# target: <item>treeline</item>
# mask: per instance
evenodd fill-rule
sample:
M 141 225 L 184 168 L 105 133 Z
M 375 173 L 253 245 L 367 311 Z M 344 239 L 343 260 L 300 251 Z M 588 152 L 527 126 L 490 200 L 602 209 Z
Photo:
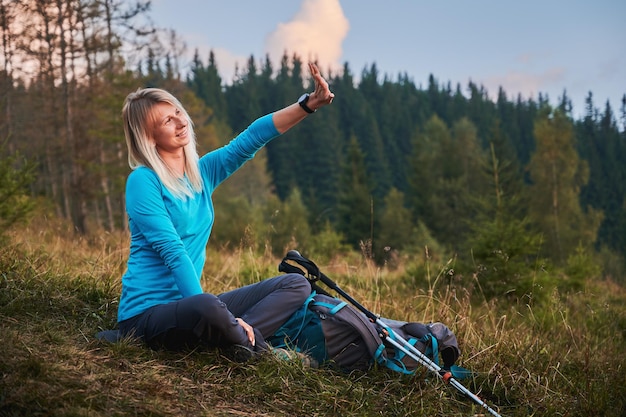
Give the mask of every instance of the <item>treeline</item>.
M 616 275 L 626 259 L 626 94 L 617 115 L 608 103 L 599 110 L 589 92 L 583 118 L 575 118 L 566 91 L 553 105 L 544 94 L 535 100 L 509 96 L 501 89 L 494 102 L 481 85 L 442 83 L 431 75 L 426 86 L 417 86 L 406 73 L 392 77 L 380 73 L 374 63 L 356 77 L 347 63 L 340 72 L 324 72 L 336 96 L 334 103 L 270 144 L 258 157 L 216 192 L 218 210 L 213 242 L 219 246 L 255 244 L 281 254 L 287 246 L 321 254 L 352 248 L 362 250 L 379 262 L 392 263 L 428 250 L 431 256 L 458 256 L 458 268 L 479 273 L 502 290 L 527 270 L 548 265 L 587 267 L 590 274 L 601 264 L 605 274 Z M 36 164 L 38 173 L 29 194 L 50 204 L 59 216 L 70 218 L 78 233 L 125 228 L 123 189 L 128 170 L 120 113 L 124 96 L 138 87 L 153 86 L 168 89 L 181 99 L 195 121 L 200 150 L 205 153 L 229 140 L 257 117 L 294 102 L 302 92 L 312 89 L 300 57 L 285 55 L 279 64 L 251 56 L 230 85 L 223 82 L 213 54 L 203 58 L 197 53 L 183 76 L 179 68 L 185 47 L 173 33 L 160 31 L 149 24 L 149 2 L 112 0 L 46 0 L 15 2 L 1 1 L 3 67 L 0 73 L 2 93 L 0 134 L 14 166 L 17 154 Z

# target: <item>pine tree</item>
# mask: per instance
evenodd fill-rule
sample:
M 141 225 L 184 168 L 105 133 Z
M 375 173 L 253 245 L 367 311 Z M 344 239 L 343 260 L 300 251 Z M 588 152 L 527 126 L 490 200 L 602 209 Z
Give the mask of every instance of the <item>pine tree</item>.
M 26 161 L 17 154 L 7 156 L 6 150 L 4 145 L 0 143 L 0 179 L 0 243 L 2 243 L 2 239 L 5 232 L 13 225 L 19 222 L 25 221 L 34 208 L 34 204 L 28 195 L 28 187 L 34 179 L 35 173 L 35 167 L 33 163 Z
M 439 117 L 433 116 L 415 135 L 413 141 L 413 149 L 409 161 L 409 170 L 408 178 L 409 186 L 408 201 L 412 214 L 414 223 L 420 221 L 424 223 L 430 228 L 438 231 L 435 216 L 432 210 L 432 203 L 437 187 L 437 182 L 443 177 L 443 167 L 437 158 L 442 154 L 442 147 L 444 142 L 450 142 L 448 129 Z
M 273 181 L 277 195 L 282 201 L 287 198 L 294 187 L 298 186 L 299 175 L 302 169 L 299 157 L 304 150 L 300 138 L 302 132 L 301 125 L 296 128 L 287 132 L 280 139 L 272 141 L 266 146 L 267 152 L 268 169 Z M 301 75 L 301 60 L 295 55 L 290 63 L 289 55 L 285 54 L 282 59 L 276 78 L 276 85 L 273 91 L 267 91 L 266 94 L 274 96 L 279 100 L 280 106 L 295 102 L 304 91 Z
M 578 147 L 582 156 L 589 166 L 589 182 L 581 189 L 581 203 L 583 207 L 589 206 L 604 212 L 605 216 L 598 233 L 598 245 L 605 245 L 614 250 L 621 250 L 624 246 L 624 237 L 620 232 L 619 222 L 622 209 L 626 196 L 626 188 L 624 184 L 626 173 L 623 162 L 626 157 L 626 147 L 623 142 L 610 105 L 607 101 L 603 114 L 599 115 L 593 107 L 590 95 L 587 100 L 587 113 L 583 120 L 577 123 L 576 128 Z
M 187 77 L 187 84 L 192 91 L 208 106 L 212 109 L 213 116 L 221 120 L 225 120 L 226 116 L 226 104 L 224 95 L 222 91 L 222 80 L 219 74 L 214 53 L 211 49 L 209 56 L 208 65 L 204 66 L 196 49 L 191 65 L 190 73 Z
M 426 124 L 423 130 L 416 136 L 409 164 L 411 170 L 409 175 L 410 193 L 410 205 L 413 215 L 414 222 L 422 222 L 441 243 L 454 247 L 461 239 L 464 219 L 470 214 L 464 211 L 465 197 L 465 182 L 463 176 L 463 167 L 453 139 L 448 128 L 440 118 L 433 116 Z
M 411 220 L 411 214 L 405 205 L 405 199 L 403 193 L 394 188 L 392 188 L 384 200 L 384 207 L 380 219 L 380 230 L 378 234 L 377 241 L 378 255 L 387 258 L 395 256 L 405 248 L 414 247 L 417 242 L 415 240 L 415 229 Z
M 587 183 L 589 176 L 588 164 L 580 159 L 574 146 L 574 133 L 572 123 L 561 110 L 553 110 L 545 104 L 535 124 L 536 150 L 531 159 L 529 169 L 531 179 L 529 213 L 531 219 L 544 234 L 547 254 L 551 259 L 562 263 L 581 244 L 585 247 L 589 247 L 595 243 L 602 214 L 590 208 L 585 214 L 580 205 L 580 189 Z
M 539 234 L 530 227 L 523 198 L 523 180 L 512 151 L 508 147 L 510 143 L 504 135 L 497 120 L 491 130 L 490 156 L 481 168 L 490 178 L 490 189 L 476 196 L 475 201 L 478 208 L 470 225 L 471 229 L 464 254 L 465 260 L 471 252 L 472 267 L 485 296 L 489 298 L 509 294 L 513 294 L 519 297 L 533 290 L 528 278 L 536 264 L 540 248 L 541 239 Z
M 241 132 L 254 120 L 262 114 L 260 101 L 261 97 L 259 90 L 259 76 L 256 63 L 254 57 L 250 55 L 245 71 L 237 74 L 233 84 L 226 88 L 227 107 L 228 111 L 228 121 L 234 132 Z
M 372 195 L 372 186 L 365 168 L 364 156 L 355 137 L 354 136 L 350 142 L 341 180 L 340 187 L 338 211 L 338 229 L 344 235 L 346 242 L 354 248 L 367 247 L 370 251 L 373 238 L 373 231 L 375 227 L 374 211 Z
M 417 125 L 421 124 L 423 119 L 419 111 L 414 110 L 422 107 L 418 100 L 418 95 L 414 85 L 408 79 L 406 75 L 396 83 L 390 81 L 386 79 L 383 84 L 379 106 L 375 111 L 374 115 L 377 119 L 383 147 L 385 162 L 390 168 L 390 174 L 391 186 L 403 191 L 407 191 L 407 167 L 406 160 L 411 148 L 411 135 Z

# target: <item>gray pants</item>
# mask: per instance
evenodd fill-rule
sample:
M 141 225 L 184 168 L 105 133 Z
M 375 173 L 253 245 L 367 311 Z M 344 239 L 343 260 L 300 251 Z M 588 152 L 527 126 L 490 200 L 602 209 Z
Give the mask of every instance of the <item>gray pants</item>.
M 124 335 L 132 335 L 144 340 L 150 347 L 176 350 L 200 346 L 219 347 L 235 344 L 243 345 L 258 351 L 266 349 L 265 339 L 273 334 L 304 302 L 311 293 L 311 287 L 305 277 L 299 274 L 287 274 L 272 278 L 218 295 L 206 293 L 185 298 L 166 304 L 154 306 L 142 313 L 119 323 L 120 332 Z M 234 318 L 240 317 L 255 329 L 256 346 L 252 347 L 244 330 Z

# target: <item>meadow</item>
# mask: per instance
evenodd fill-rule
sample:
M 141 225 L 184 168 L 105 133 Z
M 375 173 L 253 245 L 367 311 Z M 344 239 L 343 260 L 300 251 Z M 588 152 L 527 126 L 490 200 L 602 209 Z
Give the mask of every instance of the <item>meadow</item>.
M 482 416 L 486 412 L 445 383 L 422 370 L 408 376 L 375 367 L 366 372 L 345 373 L 331 369 L 310 369 L 297 362 L 280 361 L 269 356 L 245 363 L 235 363 L 216 351 L 165 352 L 149 350 L 132 339 L 113 344 L 95 340 L 97 330 L 115 328 L 117 303 L 127 254 L 127 237 L 122 233 L 102 233 L 97 236 L 77 237 L 66 224 L 50 219 L 40 220 L 12 231 L 0 246 L 0 416 Z M 557 286 L 536 285 L 531 295 L 486 299 L 470 277 L 455 280 L 449 262 L 434 262 L 421 253 L 414 256 L 423 260 L 422 268 L 376 266 L 358 254 L 318 262 L 324 273 L 374 313 L 401 320 L 443 322 L 456 333 L 462 352 L 459 364 L 473 371 L 473 376 L 462 383 L 504 416 L 626 416 L 626 364 L 624 342 L 626 335 L 626 289 L 609 279 L 587 279 L 578 291 L 561 291 Z M 228 251 L 209 246 L 203 287 L 216 293 L 278 274 L 279 258 L 244 247 Z

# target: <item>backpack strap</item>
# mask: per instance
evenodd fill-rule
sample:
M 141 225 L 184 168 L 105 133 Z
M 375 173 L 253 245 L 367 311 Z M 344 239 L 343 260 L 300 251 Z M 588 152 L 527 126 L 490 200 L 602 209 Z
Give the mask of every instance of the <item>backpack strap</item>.
M 388 319 L 381 320 L 386 324 L 385 329 L 388 338 L 398 342 L 398 336 L 404 339 L 409 344 L 418 350 L 423 351 L 415 345 L 419 343 L 424 346 L 423 349 L 425 349 L 422 353 L 439 366 L 439 344 L 437 338 L 429 330 L 426 325 L 415 335 L 402 330 L 407 323 Z M 379 363 L 397 372 L 410 375 L 414 374 L 418 368 L 413 366 L 409 368 L 405 360 L 408 354 L 394 346 L 392 348 L 388 347 L 387 356 L 383 356 Z
M 427 345 L 426 352 L 425 350 L 425 355 L 430 359 L 437 365 L 439 366 L 439 352 L 438 341 L 436 337 L 435 338 L 432 334 L 428 334 L 422 337 L 421 341 Z
M 409 370 L 405 364 L 402 360 L 407 354 L 399 349 L 395 348 L 394 349 L 395 354 L 394 354 L 393 358 L 388 358 L 381 363 L 388 368 L 394 371 L 405 374 L 410 375 L 414 374 L 417 370 Z M 413 346 L 417 343 L 418 339 L 414 338 L 410 338 L 407 342 Z M 393 338 L 392 334 L 391 332 L 389 337 Z
M 298 338 L 302 332 L 305 326 L 312 316 L 308 315 L 309 306 L 313 301 L 316 294 L 314 290 L 303 304 L 268 340 L 273 347 L 278 348 L 286 348 L 284 347 L 298 348 L 295 345 Z
M 319 306 L 327 308 L 329 314 L 334 315 L 347 305 L 346 301 L 342 301 L 335 305 L 336 304 L 332 304 L 325 302 L 320 301 L 316 301 L 312 304 L 315 306 Z
M 467 369 L 460 366 L 454 365 L 450 366 L 452 367 L 446 369 L 451 372 L 452 375 L 455 379 L 460 380 L 466 379 L 472 376 L 473 372 Z

